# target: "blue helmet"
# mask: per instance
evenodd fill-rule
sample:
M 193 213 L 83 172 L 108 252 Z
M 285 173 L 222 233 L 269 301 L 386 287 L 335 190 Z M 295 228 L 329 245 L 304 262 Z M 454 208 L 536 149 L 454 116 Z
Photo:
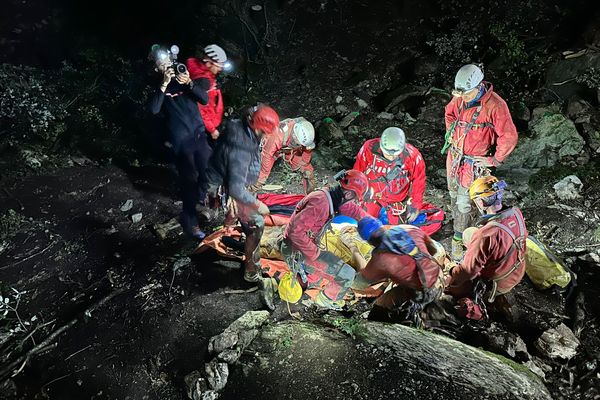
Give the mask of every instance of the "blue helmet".
M 376 218 L 368 216 L 361 219 L 358 223 L 358 231 L 361 238 L 368 241 L 373 233 L 383 227 L 383 224 Z

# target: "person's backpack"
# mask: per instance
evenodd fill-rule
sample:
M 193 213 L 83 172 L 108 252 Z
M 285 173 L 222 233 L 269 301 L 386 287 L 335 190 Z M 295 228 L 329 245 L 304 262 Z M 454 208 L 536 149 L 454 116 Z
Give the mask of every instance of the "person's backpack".
M 555 285 L 563 290 L 567 288 L 572 279 L 576 279 L 576 275 L 546 246 L 533 236 L 527 237 L 526 264 L 526 273 L 529 278 L 537 289 L 543 290 L 548 289 Z

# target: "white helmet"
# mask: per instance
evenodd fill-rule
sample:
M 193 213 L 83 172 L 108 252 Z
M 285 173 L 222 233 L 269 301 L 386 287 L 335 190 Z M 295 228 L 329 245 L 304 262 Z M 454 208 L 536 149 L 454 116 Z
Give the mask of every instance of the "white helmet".
M 456 75 L 454 85 L 455 91 L 464 93 L 472 90 L 476 88 L 484 79 L 484 75 L 482 69 L 478 66 L 474 64 L 467 64 L 460 68 Z
M 406 144 L 406 140 L 404 131 L 397 127 L 388 127 L 383 131 L 380 142 L 380 147 L 382 151 L 385 155 L 396 156 L 400 154 L 404 149 Z
M 314 126 L 308 121 L 304 117 L 295 118 L 295 122 L 292 133 L 294 141 L 298 144 L 310 149 L 314 148 L 315 146 L 314 142 L 315 134 Z
M 206 46 L 203 51 L 211 60 L 217 63 L 224 64 L 227 60 L 227 56 L 224 50 L 219 46 L 215 44 L 211 44 L 207 46 Z

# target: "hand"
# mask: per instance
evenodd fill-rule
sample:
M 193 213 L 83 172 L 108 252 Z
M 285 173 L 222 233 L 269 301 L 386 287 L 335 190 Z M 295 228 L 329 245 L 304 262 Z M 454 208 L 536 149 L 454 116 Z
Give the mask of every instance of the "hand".
M 220 135 L 220 132 L 219 131 L 215 129 L 211 134 L 210 132 L 210 135 L 213 140 L 217 140 Z
M 258 211 L 262 216 L 270 214 L 270 211 L 267 205 L 260 201 L 257 201 L 258 209 Z
M 174 70 L 171 68 L 166 68 L 163 75 L 163 80 L 161 84 L 161 90 L 164 92 L 171 81 L 175 74 Z
M 349 226 L 342 228 L 339 233 L 339 237 L 341 242 L 347 247 L 352 251 L 352 247 L 356 247 L 355 243 L 355 239 L 352 234 L 356 232 L 356 228 L 352 226 Z
M 406 215 L 406 222 L 408 223 L 412 223 L 419 215 L 420 210 L 418 208 L 414 207 L 410 204 L 408 204 L 406 208 L 405 217 Z
M 190 85 L 192 82 L 191 77 L 190 79 L 189 73 L 187 70 L 185 73 L 177 74 L 176 76 L 176 80 L 181 84 L 186 85 Z
M 496 161 L 494 157 L 484 156 L 475 156 L 471 158 L 473 158 L 475 165 L 482 167 L 497 167 L 500 163 Z
M 256 183 L 248 187 L 248 190 L 252 192 L 256 192 L 260 190 L 261 190 L 262 186 L 263 188 L 264 182 L 258 181 Z
M 452 269 L 459 265 L 455 262 L 448 259 L 446 259 L 444 263 L 444 274 L 450 277 Z

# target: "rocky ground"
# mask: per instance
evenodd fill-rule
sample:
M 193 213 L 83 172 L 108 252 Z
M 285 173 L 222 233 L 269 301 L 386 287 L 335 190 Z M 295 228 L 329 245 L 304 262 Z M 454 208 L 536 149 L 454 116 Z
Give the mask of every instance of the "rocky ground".
M 577 286 L 567 293 L 539 292 L 526 280 L 516 288 L 504 317 L 477 324 L 449 318 L 431 334 L 400 327 L 373 325 L 363 319 L 370 304 L 363 300 L 341 313 L 317 311 L 302 305 L 292 306 L 293 318 L 282 303 L 273 314 L 255 313 L 249 322 L 233 322 L 248 311 L 261 309 L 254 287 L 242 281 L 238 264 L 208 255 L 189 257 L 194 246 L 172 222 L 179 210 L 173 168 L 140 153 L 148 126 L 139 121 L 141 94 L 128 102 L 115 102 L 137 88 L 140 82 L 125 84 L 135 74 L 121 61 L 107 63 L 88 54 L 85 73 L 67 66 L 42 76 L 39 71 L 3 65 L 2 84 L 22 92 L 31 87 L 44 93 L 15 106 L 6 90 L 2 94 L 2 133 L 9 131 L 9 140 L 0 141 L 2 173 L 0 207 L 0 399 L 177 399 L 188 398 L 263 398 L 265 394 L 280 398 L 365 398 L 402 397 L 471 398 L 600 399 L 600 342 L 598 336 L 600 265 L 600 184 L 599 37 L 592 21 L 576 35 L 561 27 L 584 15 L 563 6 L 537 8 L 534 2 L 504 16 L 506 25 L 486 24 L 492 14 L 503 14 L 503 2 L 475 11 L 464 10 L 463 18 L 482 22 L 471 27 L 481 35 L 466 35 L 458 24 L 452 0 L 431 10 L 417 2 L 378 1 L 376 6 L 354 1 L 308 1 L 269 2 L 269 11 L 231 10 L 213 1 L 201 12 L 222 31 L 219 39 L 234 59 L 253 59 L 223 83 L 230 114 L 245 103 L 259 100 L 271 103 L 285 117 L 305 116 L 318 127 L 317 148 L 314 161 L 319 179 L 325 183 L 336 170 L 350 167 L 361 143 L 391 125 L 401 126 L 426 159 L 428 179 L 427 200 L 447 209 L 443 155 L 443 107 L 448 101 L 452 72 L 465 61 L 484 60 L 497 91 L 507 99 L 520 133 L 519 147 L 498 173 L 510 183 L 508 201 L 522 208 L 530 232 L 558 253 L 577 276 Z M 289 193 L 300 191 L 299 178 L 277 165 L 268 183 L 282 184 Z M 69 88 L 79 79 L 85 86 L 84 95 L 60 95 L 60 85 Z M 243 22 L 249 24 L 246 41 L 226 30 Z M 49 109 L 27 118 L 28 104 L 37 99 Z M 94 64 L 114 72 L 114 81 L 93 72 Z M 452 229 L 449 220 L 435 238 L 446 241 Z M 120 113 L 109 123 L 102 118 L 101 107 Z M 464 362 L 466 353 L 496 381 Z M 100 104 L 102 92 L 111 94 L 110 101 Z M 12 79 L 21 72 L 31 78 Z M 483 350 L 461 345 L 449 337 Z M 433 353 L 428 346 L 445 349 Z

